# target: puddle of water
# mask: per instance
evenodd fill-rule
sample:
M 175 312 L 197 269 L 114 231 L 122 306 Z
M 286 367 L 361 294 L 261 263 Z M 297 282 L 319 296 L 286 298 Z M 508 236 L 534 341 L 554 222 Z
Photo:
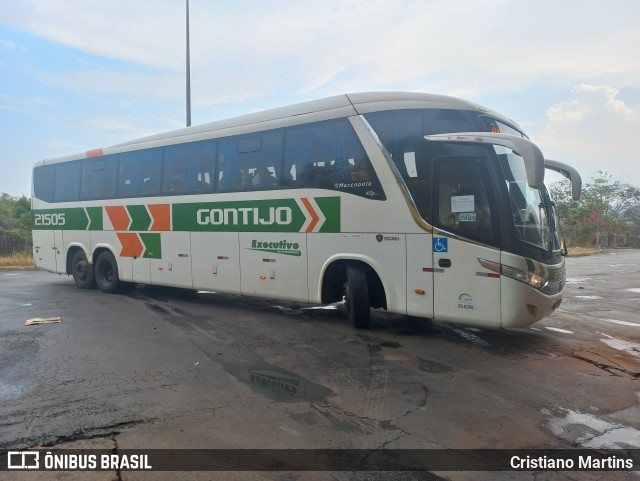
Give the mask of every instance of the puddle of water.
M 366 342 L 367 342 L 369 350 L 372 352 L 381 350 L 381 346 L 389 348 L 397 348 L 402 347 L 400 343 L 392 341 L 378 339 L 368 335 L 359 333 L 356 336 Z
M 296 309 L 288 307 L 276 305 L 275 304 L 274 308 L 279 310 L 283 312 L 284 313 L 289 314 L 298 315 L 302 313 L 302 309 Z
M 459 329 L 455 328 L 451 329 L 466 340 L 475 344 L 484 346 L 485 347 L 494 348 L 491 344 L 465 329 Z
M 574 334 L 574 332 L 572 331 L 567 330 L 559 328 L 553 327 L 544 326 L 544 330 L 545 329 L 557 332 L 569 334 Z
M 616 449 L 632 447 L 640 449 L 640 431 L 634 428 L 606 421 L 592 414 L 583 413 L 563 408 L 566 416 L 554 416 L 550 410 L 543 408 L 540 412 L 549 417 L 547 425 L 553 434 L 561 438 L 585 447 L 604 449 Z
M 624 426 L 620 426 L 588 440 L 582 444 L 586 447 L 597 448 L 614 449 L 629 446 L 640 447 L 640 431 L 634 428 Z
M 319 402 L 334 394 L 330 389 L 311 381 L 292 372 L 266 362 L 252 351 L 206 339 L 200 336 L 191 336 L 190 341 L 204 353 L 208 358 L 221 365 L 224 370 L 256 392 L 275 401 L 288 401 L 293 402 L 312 401 Z
M 628 352 L 632 355 L 640 358 L 640 344 L 618 339 L 607 335 L 608 339 L 600 339 L 600 341 L 615 349 L 622 351 Z
M 442 373 L 450 371 L 452 368 L 444 364 L 440 363 L 434 361 L 421 359 L 420 362 L 419 368 L 425 372 L 438 373 Z
M 591 279 L 589 278 L 567 278 L 566 281 L 567 284 L 576 284 L 583 283 Z
M 27 385 L 24 383 L 16 380 L 15 382 L 8 383 L 0 379 L 0 401 L 8 401 L 20 399 L 28 390 Z
M 303 308 L 303 310 L 334 310 L 338 309 L 338 306 L 334 304 L 329 305 L 315 306 Z

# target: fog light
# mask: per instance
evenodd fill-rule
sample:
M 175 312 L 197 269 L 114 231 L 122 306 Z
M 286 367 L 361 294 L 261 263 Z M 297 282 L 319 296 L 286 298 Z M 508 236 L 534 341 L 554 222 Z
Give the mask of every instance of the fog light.
M 536 317 L 537 313 L 537 306 L 532 305 L 527 303 L 526 308 L 528 312 L 531 316 Z

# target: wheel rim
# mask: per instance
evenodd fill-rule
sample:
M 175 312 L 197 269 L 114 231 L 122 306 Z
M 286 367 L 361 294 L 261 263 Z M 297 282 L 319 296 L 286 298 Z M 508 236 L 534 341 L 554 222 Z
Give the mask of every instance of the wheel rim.
M 101 263 L 100 276 L 103 284 L 107 285 L 112 283 L 114 278 L 114 273 L 113 268 L 110 263 L 106 262 Z
M 87 261 L 85 260 L 80 260 L 75 264 L 75 268 L 74 270 L 77 277 L 81 280 L 86 280 L 87 278 L 88 272 L 88 268 Z

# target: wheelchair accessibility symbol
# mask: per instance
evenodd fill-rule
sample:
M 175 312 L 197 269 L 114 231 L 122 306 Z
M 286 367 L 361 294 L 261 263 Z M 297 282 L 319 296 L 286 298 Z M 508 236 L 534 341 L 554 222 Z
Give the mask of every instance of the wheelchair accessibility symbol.
M 433 252 L 444 253 L 448 252 L 448 240 L 449 239 L 445 238 L 434 237 L 432 240 L 433 244 Z

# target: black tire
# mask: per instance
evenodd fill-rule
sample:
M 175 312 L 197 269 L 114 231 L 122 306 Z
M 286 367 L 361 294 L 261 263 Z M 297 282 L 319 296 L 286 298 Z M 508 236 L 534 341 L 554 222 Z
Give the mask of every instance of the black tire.
M 95 264 L 95 278 L 98 288 L 103 292 L 108 293 L 112 293 L 116 291 L 120 283 L 118 275 L 118 270 L 117 263 L 113 255 L 110 251 L 103 251 L 98 257 Z
M 71 273 L 77 287 L 83 289 L 92 289 L 96 287 L 96 283 L 94 273 L 94 266 L 88 263 L 88 261 L 84 251 L 78 250 L 74 255 L 71 262 Z
M 349 321 L 357 328 L 365 328 L 369 326 L 370 320 L 370 307 L 368 286 L 366 272 L 360 265 L 349 265 L 347 269 L 346 298 L 346 305 Z

